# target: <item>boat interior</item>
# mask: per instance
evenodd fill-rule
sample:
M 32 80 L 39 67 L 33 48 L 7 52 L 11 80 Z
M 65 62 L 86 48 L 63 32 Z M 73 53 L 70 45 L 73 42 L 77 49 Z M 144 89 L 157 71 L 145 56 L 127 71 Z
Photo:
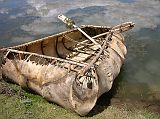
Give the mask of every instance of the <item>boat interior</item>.
M 53 59 L 56 59 L 60 61 L 69 61 L 73 63 L 74 62 L 83 64 L 88 63 L 90 62 L 99 50 L 99 47 L 93 43 L 87 38 L 81 32 L 76 29 L 75 29 L 67 31 L 57 34 L 53 35 L 40 39 L 27 43 L 21 45 L 10 47 L 10 49 L 14 49 L 9 51 L 8 52 L 7 57 L 10 59 L 25 59 L 40 63 L 41 64 L 42 63 L 46 63 L 46 61 L 44 62 L 42 59 L 40 62 L 39 58 L 44 59 L 44 58 L 47 59 L 47 62 L 53 62 Z M 102 45 L 106 36 L 106 35 L 96 38 L 97 35 L 104 33 L 109 31 L 109 27 L 95 26 L 90 26 L 85 26 L 81 27 L 81 29 L 94 39 L 95 37 L 95 41 L 101 45 Z

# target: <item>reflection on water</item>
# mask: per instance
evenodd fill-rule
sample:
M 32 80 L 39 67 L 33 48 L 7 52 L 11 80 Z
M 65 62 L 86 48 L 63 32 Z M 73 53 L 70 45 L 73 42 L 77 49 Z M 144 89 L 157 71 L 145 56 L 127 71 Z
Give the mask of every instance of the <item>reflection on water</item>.
M 135 0 L 117 0 L 125 3 L 131 3 L 135 2 Z
M 159 78 L 160 76 L 160 72 L 159 67 L 160 69 L 160 62 L 159 64 L 160 58 L 159 54 L 158 56 L 160 50 L 159 46 L 160 42 L 160 31 L 160 26 L 157 26 L 157 28 L 153 30 L 148 28 L 145 28 L 141 29 L 128 39 L 127 40 L 127 44 L 129 51 L 126 62 L 124 66 L 124 69 L 128 71 L 125 72 L 128 74 L 126 78 L 128 81 L 137 82 L 148 85 L 148 88 L 152 91 L 160 91 L 160 82 Z M 128 79 L 129 77 L 129 81 Z
M 1 35 L 0 42 L 0 46 L 9 46 L 14 44 L 18 42 L 19 43 L 25 42 L 28 41 L 33 40 L 32 36 L 29 36 L 28 33 L 20 29 L 20 26 L 24 24 L 27 24 L 31 22 L 36 18 L 38 17 L 34 16 L 31 16 L 26 13 L 26 10 L 32 8 L 26 4 L 25 1 L 26 0 L 5 0 L 3 1 L 4 0 L 0 1 L 0 37 Z M 27 39 L 29 40 L 26 40 Z
M 115 97 L 139 101 L 154 102 L 160 101 L 160 62 L 160 54 L 159 56 L 160 49 L 159 44 L 160 46 L 160 2 L 157 0 L 148 1 L 144 0 L 97 0 L 93 2 L 88 1 L 76 0 L 67 1 L 61 0 L 13 0 L 0 0 L 0 47 L 10 46 L 30 41 L 40 37 L 59 32 L 65 30 L 65 25 L 57 20 L 57 15 L 62 13 L 70 17 L 75 20 L 78 25 L 85 24 L 108 25 L 114 25 L 126 21 L 131 21 L 135 22 L 136 26 L 133 30 L 128 32 L 125 34 L 126 40 L 126 44 L 128 48 L 128 54 L 125 63 L 119 76 L 117 79 L 116 88 L 119 88 L 116 91 Z
M 154 110 L 160 113 L 160 69 L 159 71 L 160 65 L 160 54 L 159 56 L 160 48 L 159 46 L 160 42 L 160 25 L 158 25 L 154 30 L 150 28 L 141 28 L 140 30 L 126 34 L 126 43 L 128 48 L 128 52 L 127 56 L 126 61 L 118 78 L 119 82 L 117 83 L 119 84 L 117 92 L 115 96 L 116 97 L 120 98 L 122 102 L 126 102 L 128 101 L 134 103 L 132 102 L 137 102 L 144 105 L 142 107 L 153 108 L 154 106 Z

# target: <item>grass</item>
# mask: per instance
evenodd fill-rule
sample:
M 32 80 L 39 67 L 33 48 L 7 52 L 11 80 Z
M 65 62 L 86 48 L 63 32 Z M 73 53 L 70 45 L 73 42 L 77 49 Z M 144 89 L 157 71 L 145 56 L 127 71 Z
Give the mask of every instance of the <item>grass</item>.
M 90 118 L 93 119 L 101 119 L 99 118 L 106 119 L 152 119 L 156 119 L 160 118 L 157 113 L 146 111 L 148 110 L 137 109 L 133 107 L 127 107 L 127 105 L 120 106 L 114 105 L 109 106 L 97 105 L 89 115 L 85 117 L 82 117 L 73 112 L 68 111 L 53 103 L 50 103 L 44 99 L 40 96 L 32 93 L 28 91 L 25 91 L 18 86 L 14 84 L 7 83 L 3 81 L 0 81 L 0 119 L 81 119 L 79 118 L 86 119 Z M 104 110 L 99 111 L 102 107 L 103 109 Z M 98 112 L 96 114 L 92 113 L 94 112 Z

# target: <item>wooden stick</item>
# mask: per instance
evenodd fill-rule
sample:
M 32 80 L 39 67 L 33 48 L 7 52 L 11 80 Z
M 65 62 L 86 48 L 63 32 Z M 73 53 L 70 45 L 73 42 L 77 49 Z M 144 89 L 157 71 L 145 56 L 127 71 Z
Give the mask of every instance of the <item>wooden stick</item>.
M 102 53 L 107 43 L 107 41 L 109 37 L 109 34 L 108 36 L 104 42 L 103 46 L 102 47 L 98 53 L 90 63 L 85 67 L 81 70 L 80 70 L 79 74 L 80 76 L 84 75 L 86 71 L 94 65 L 94 64 L 98 59 Z
M 84 35 L 91 41 L 96 45 L 98 45 L 99 48 L 101 48 L 101 45 L 98 43 L 91 37 L 82 30 L 82 29 L 75 25 L 74 21 L 70 19 L 63 15 L 58 15 L 58 18 L 66 24 L 71 27 L 72 25 L 74 28 L 78 28 L 76 29 L 78 30 Z
M 124 23 L 123 23 L 119 25 L 115 26 L 111 28 L 110 29 L 109 31 L 102 33 L 92 37 L 92 39 L 95 39 L 105 35 L 107 35 L 111 33 L 119 33 L 124 32 L 132 28 L 132 26 L 133 28 L 135 24 L 131 22 L 126 22 Z M 83 44 L 87 42 L 89 40 L 85 40 L 81 42 L 78 44 Z M 88 25 L 84 25 L 82 26 L 86 26 Z
M 44 58 L 57 60 L 63 62 L 75 65 L 78 65 L 83 67 L 87 65 L 88 63 L 81 62 L 81 63 L 74 61 L 70 61 L 63 59 L 55 57 L 48 56 L 42 55 L 36 53 L 32 53 L 23 51 L 20 51 L 12 49 L 7 49 L 7 51 L 18 53 L 22 54 L 26 54 L 30 55 L 37 56 Z
M 127 23 L 123 23 L 119 25 L 112 27 L 111 30 L 108 31 L 104 33 L 97 35 L 91 38 L 95 38 L 94 39 L 102 36 L 107 35 L 111 33 L 120 33 L 126 31 L 130 29 L 134 26 L 134 23 L 130 22 L 125 22 Z

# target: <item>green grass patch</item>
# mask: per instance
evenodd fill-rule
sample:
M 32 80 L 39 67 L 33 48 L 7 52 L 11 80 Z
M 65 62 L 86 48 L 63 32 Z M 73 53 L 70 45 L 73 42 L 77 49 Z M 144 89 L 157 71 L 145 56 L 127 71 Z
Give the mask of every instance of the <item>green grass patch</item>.
M 110 106 L 105 108 L 104 110 L 97 114 L 89 117 L 82 117 L 73 112 L 68 111 L 53 103 L 51 103 L 47 101 L 42 97 L 36 94 L 30 93 L 32 92 L 25 91 L 18 86 L 14 84 L 10 84 L 3 81 L 0 81 L 0 88 L 1 92 L 0 97 L 0 119 L 81 119 L 79 118 L 86 119 L 90 118 L 97 119 L 101 119 L 99 118 L 106 119 L 125 119 L 123 118 L 132 119 L 156 119 L 160 118 L 156 113 L 150 112 L 146 110 L 141 110 L 135 109 L 131 109 L 124 105 L 123 109 L 122 107 L 118 107 L 115 105 Z

